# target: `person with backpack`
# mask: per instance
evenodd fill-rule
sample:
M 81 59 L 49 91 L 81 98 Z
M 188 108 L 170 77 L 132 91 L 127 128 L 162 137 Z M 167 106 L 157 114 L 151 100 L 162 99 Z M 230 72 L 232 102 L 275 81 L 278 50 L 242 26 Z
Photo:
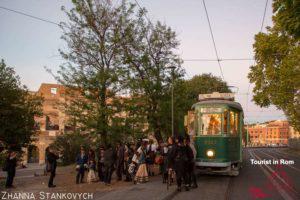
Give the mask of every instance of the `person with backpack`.
M 7 158 L 4 164 L 3 171 L 6 171 L 7 173 L 7 177 L 5 187 L 8 188 L 12 188 L 13 186 L 13 181 L 15 176 L 16 170 L 17 161 L 16 157 L 16 153 L 13 151 L 9 151 L 8 154 Z
M 180 135 L 177 139 L 177 144 L 176 144 L 174 149 L 171 153 L 169 159 L 170 157 L 170 161 L 169 162 L 174 164 L 174 170 L 175 168 L 177 187 L 177 191 L 181 191 L 182 181 L 184 181 L 185 190 L 188 191 L 189 191 L 187 175 L 186 170 L 186 165 L 188 162 L 188 157 L 186 147 L 183 142 L 183 137 L 181 136 Z

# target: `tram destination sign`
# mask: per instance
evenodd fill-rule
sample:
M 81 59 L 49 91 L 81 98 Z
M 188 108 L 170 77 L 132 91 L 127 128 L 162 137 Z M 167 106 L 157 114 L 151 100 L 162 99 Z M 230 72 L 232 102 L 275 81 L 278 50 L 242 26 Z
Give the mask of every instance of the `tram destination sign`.
M 209 107 L 205 108 L 201 108 L 200 111 L 202 113 L 218 113 L 222 112 L 222 108 L 214 107 Z
M 214 92 L 210 94 L 199 94 L 198 98 L 201 102 L 201 100 L 214 99 L 223 99 L 234 100 L 234 94 L 232 93 L 224 93 Z

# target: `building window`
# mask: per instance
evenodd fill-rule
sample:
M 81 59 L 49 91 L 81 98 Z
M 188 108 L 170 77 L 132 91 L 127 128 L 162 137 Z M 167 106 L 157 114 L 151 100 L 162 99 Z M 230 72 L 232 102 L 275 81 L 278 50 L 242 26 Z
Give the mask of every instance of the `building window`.
M 56 95 L 57 93 L 57 88 L 51 88 L 51 91 L 50 89 L 51 94 L 52 94 Z

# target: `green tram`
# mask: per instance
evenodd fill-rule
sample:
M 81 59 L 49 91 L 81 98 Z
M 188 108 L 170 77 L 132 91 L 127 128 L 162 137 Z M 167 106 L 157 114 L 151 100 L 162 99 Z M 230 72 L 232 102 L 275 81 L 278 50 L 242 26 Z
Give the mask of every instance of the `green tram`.
M 195 103 L 192 107 L 194 119 L 193 127 L 194 131 L 194 137 L 195 147 L 197 151 L 196 162 L 196 167 L 202 171 L 209 173 L 219 173 L 233 176 L 237 176 L 242 163 L 242 142 L 243 120 L 244 115 L 242 107 L 239 103 L 234 101 L 234 97 L 232 93 L 214 93 L 208 94 L 199 95 L 199 102 Z

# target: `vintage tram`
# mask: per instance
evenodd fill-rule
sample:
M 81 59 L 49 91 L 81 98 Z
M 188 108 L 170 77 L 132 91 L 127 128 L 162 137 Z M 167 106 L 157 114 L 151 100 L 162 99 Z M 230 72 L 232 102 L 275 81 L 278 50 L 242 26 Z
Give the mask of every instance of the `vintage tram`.
M 190 120 L 189 132 L 194 139 L 194 143 L 197 151 L 196 162 L 196 167 L 202 171 L 209 173 L 216 173 L 227 174 L 233 176 L 237 176 L 242 163 L 242 142 L 243 120 L 244 115 L 242 107 L 239 103 L 234 101 L 234 94 L 230 93 L 214 93 L 210 94 L 199 94 L 199 101 L 192 106 L 192 110 L 189 114 Z

